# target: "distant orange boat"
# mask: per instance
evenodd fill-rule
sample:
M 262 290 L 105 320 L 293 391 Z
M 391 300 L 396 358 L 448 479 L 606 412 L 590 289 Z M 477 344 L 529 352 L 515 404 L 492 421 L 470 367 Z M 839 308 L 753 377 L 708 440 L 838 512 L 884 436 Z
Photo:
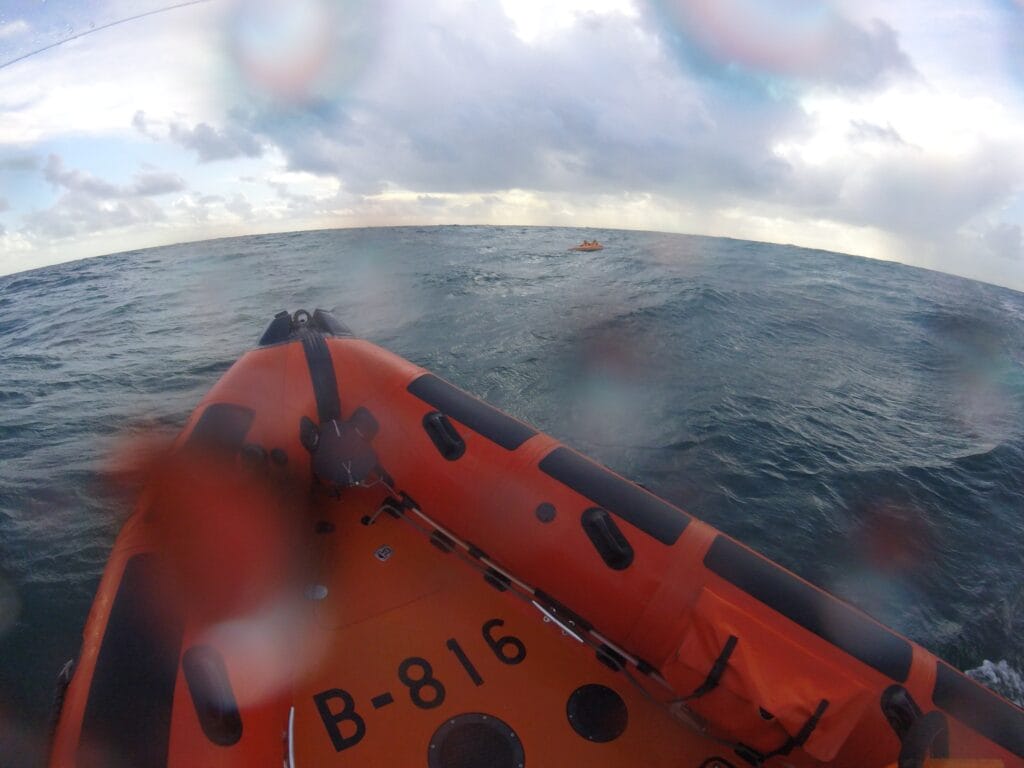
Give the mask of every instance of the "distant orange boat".
M 581 244 L 569 249 L 573 251 L 597 251 L 603 249 L 603 245 L 595 240 L 592 241 L 584 240 Z

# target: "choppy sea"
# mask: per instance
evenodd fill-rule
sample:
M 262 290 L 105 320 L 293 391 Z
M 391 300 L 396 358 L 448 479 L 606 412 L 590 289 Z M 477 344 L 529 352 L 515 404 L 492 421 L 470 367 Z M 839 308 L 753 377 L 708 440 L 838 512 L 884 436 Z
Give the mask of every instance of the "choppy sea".
M 127 502 L 104 480 L 111 456 L 127 434 L 179 428 L 205 391 L 256 340 L 274 313 L 283 308 L 330 308 L 359 335 L 383 345 L 576 447 L 858 606 L 1015 700 L 1024 703 L 1024 357 L 1024 293 L 919 269 L 814 250 L 734 240 L 640 232 L 506 227 L 438 227 L 316 231 L 218 240 L 122 253 L 0 278 L 0 734 L 27 755 L 44 739 L 56 672 L 78 649 L 83 623 Z M 569 252 L 571 244 L 596 236 L 607 246 L 601 253 Z

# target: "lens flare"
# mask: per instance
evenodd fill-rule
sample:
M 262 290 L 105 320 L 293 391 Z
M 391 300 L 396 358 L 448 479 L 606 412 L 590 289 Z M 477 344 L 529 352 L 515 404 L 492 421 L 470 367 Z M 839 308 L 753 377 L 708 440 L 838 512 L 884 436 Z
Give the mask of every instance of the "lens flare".
M 833 38 L 836 33 L 838 18 L 828 5 L 794 0 L 656 0 L 654 4 L 672 27 L 706 56 L 722 65 L 739 65 L 747 69 L 777 74 L 798 76 L 811 74 L 828 59 Z
M 350 88 L 366 71 L 379 35 L 380 10 L 377 6 L 348 0 L 240 0 L 228 15 L 225 31 L 227 51 L 239 77 L 254 92 L 285 102 L 306 102 L 320 98 L 331 98 Z

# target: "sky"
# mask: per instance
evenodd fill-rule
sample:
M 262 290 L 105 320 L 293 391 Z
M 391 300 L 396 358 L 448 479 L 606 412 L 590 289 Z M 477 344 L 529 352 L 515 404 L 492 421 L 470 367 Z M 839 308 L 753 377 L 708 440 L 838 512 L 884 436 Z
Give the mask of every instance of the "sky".
M 0 7 L 0 275 L 88 256 L 165 244 L 252 233 L 338 227 L 447 224 L 518 224 L 661 230 L 784 243 L 904 262 L 1024 290 L 1024 0 L 835 0 L 177 0 L 5 0 Z

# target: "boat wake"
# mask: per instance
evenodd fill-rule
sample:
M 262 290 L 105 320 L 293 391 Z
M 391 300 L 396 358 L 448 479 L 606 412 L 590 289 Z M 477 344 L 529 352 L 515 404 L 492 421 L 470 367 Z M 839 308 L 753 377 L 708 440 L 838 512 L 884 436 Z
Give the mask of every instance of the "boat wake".
M 994 662 L 986 659 L 980 666 L 966 671 L 965 674 L 969 677 L 993 690 L 1017 705 L 1024 707 L 1024 675 L 1015 669 L 1005 660 Z

